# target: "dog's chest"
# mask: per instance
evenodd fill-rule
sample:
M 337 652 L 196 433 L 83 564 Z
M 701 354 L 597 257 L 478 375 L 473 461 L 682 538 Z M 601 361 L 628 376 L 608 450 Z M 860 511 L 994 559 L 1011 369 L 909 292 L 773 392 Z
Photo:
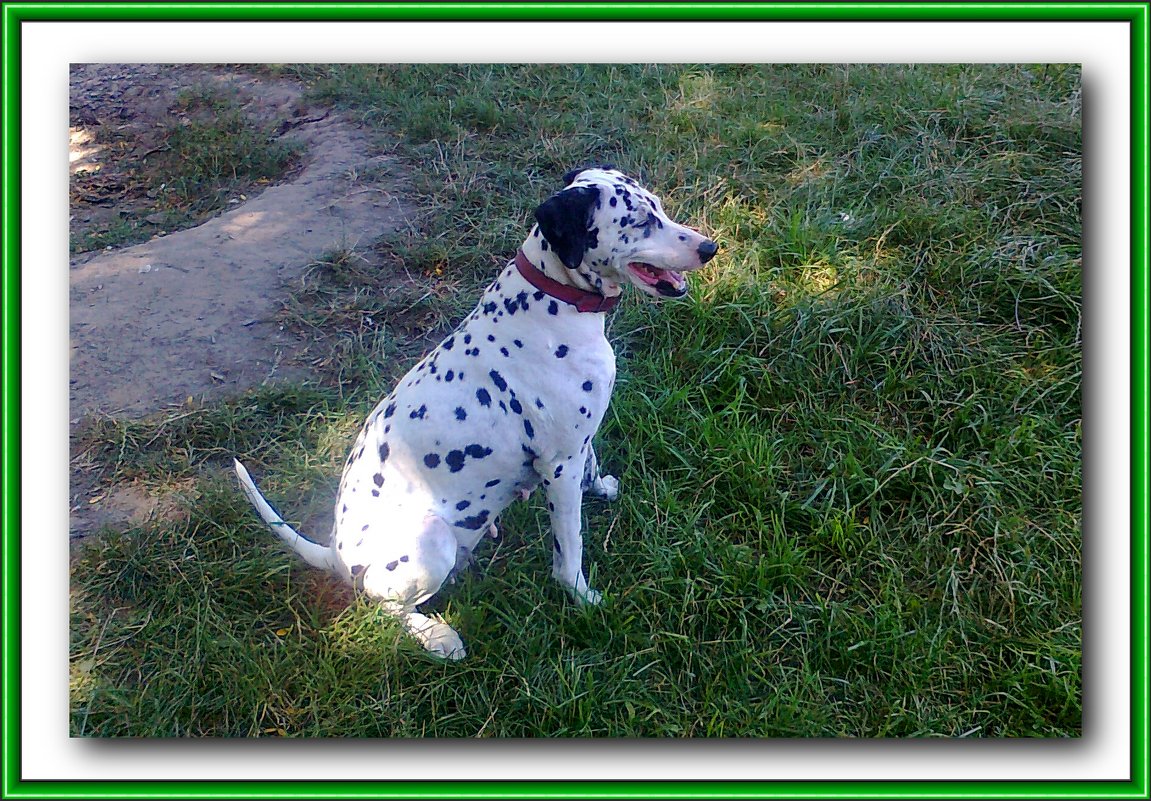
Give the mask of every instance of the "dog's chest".
M 615 381 L 615 355 L 606 339 L 602 314 L 581 314 L 572 307 L 536 290 L 513 270 L 506 270 L 487 290 L 470 316 L 400 380 L 394 391 L 373 410 L 349 458 L 344 484 L 360 493 L 375 491 L 395 499 L 393 487 L 414 486 L 434 504 L 444 503 L 463 512 L 481 505 L 487 521 L 520 489 L 564 470 L 583 470 L 582 456 L 605 413 Z
M 606 407 L 615 376 L 615 356 L 604 334 L 604 316 L 596 314 L 581 314 L 569 305 L 531 287 L 514 269 L 509 268 L 487 289 L 474 310 L 453 333 L 402 378 L 396 390 L 397 397 L 419 410 L 415 402 L 425 396 L 441 405 L 458 400 L 471 405 L 471 412 L 494 420 L 517 417 L 546 424 L 587 420 Z M 457 422 L 467 422 L 468 404 Z

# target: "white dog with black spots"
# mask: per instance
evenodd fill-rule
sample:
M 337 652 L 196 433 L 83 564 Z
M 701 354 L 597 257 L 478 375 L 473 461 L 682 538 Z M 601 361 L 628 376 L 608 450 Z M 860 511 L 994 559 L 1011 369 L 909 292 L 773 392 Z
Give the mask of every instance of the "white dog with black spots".
M 579 603 L 598 604 L 601 594 L 588 586 L 582 566 L 581 501 L 583 491 L 613 499 L 618 491 L 616 478 L 599 474 L 592 441 L 607 409 L 615 381 L 615 355 L 605 336 L 605 317 L 627 283 L 654 297 L 682 297 L 688 289 L 684 273 L 701 268 L 718 251 L 715 241 L 668 218 L 657 197 L 614 168 L 594 168 L 568 173 L 563 189 L 535 209 L 536 223 L 514 258 L 484 292 L 475 310 L 448 336 L 409 371 L 369 415 L 347 459 L 335 506 L 335 522 L 329 544 L 320 545 L 296 533 L 265 500 L 240 462 L 234 464 L 244 490 L 267 524 L 311 565 L 332 570 L 374 599 L 432 654 L 456 660 L 466 655 L 461 638 L 446 622 L 416 612 L 469 557 L 486 532 L 495 535 L 495 519 L 512 501 L 542 484 L 546 493 L 552 531 L 553 575 Z

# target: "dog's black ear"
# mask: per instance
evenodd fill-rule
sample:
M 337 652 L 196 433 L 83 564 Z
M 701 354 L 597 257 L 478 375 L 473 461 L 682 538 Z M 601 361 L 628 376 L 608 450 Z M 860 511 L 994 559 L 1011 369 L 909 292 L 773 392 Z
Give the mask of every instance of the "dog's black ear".
M 598 198 L 599 192 L 595 187 L 570 187 L 551 197 L 536 209 L 535 214 L 541 233 L 568 269 L 578 268 L 587 249 L 588 231 L 592 207 Z

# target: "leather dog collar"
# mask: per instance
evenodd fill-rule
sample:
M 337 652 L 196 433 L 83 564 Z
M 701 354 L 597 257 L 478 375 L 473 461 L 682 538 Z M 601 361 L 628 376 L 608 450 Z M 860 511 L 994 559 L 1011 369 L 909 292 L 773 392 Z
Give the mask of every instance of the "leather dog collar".
M 548 295 L 571 305 L 581 312 L 606 312 L 615 307 L 619 300 L 619 295 L 609 297 L 561 283 L 547 276 L 534 265 L 520 249 L 516 254 L 515 263 L 520 274 L 531 284 Z

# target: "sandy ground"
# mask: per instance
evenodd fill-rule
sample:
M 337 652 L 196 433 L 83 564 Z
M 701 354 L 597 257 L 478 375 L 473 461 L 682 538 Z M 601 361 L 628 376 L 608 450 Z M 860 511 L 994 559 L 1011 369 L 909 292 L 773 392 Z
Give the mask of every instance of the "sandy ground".
M 71 413 L 74 427 L 92 413 L 141 416 L 194 398 L 212 400 L 271 381 L 299 378 L 308 370 L 298 357 L 309 344 L 277 324 L 277 312 L 309 262 L 338 249 L 367 245 L 406 222 L 410 214 L 387 175 L 399 167 L 374 150 L 367 134 L 333 111 L 301 106 L 302 88 L 294 82 L 219 68 L 163 65 L 74 65 L 72 74 L 71 105 L 73 189 L 80 170 L 102 172 L 102 193 L 72 198 L 72 234 L 113 214 L 131 214 L 147 203 L 114 179 L 147 154 L 148 132 L 162 125 L 178 90 L 207 81 L 236 94 L 247 113 L 284 120 L 280 128 L 306 145 L 302 168 L 289 180 L 237 201 L 225 212 L 191 229 L 161 234 L 140 245 L 77 255 L 70 265 L 70 361 Z M 100 488 L 88 477 L 93 468 L 74 452 L 71 479 L 72 537 L 84 536 L 104 524 L 136 521 L 156 512 L 157 501 L 130 487 Z M 112 144 L 94 145 L 92 133 L 103 125 L 124 137 L 96 137 Z

